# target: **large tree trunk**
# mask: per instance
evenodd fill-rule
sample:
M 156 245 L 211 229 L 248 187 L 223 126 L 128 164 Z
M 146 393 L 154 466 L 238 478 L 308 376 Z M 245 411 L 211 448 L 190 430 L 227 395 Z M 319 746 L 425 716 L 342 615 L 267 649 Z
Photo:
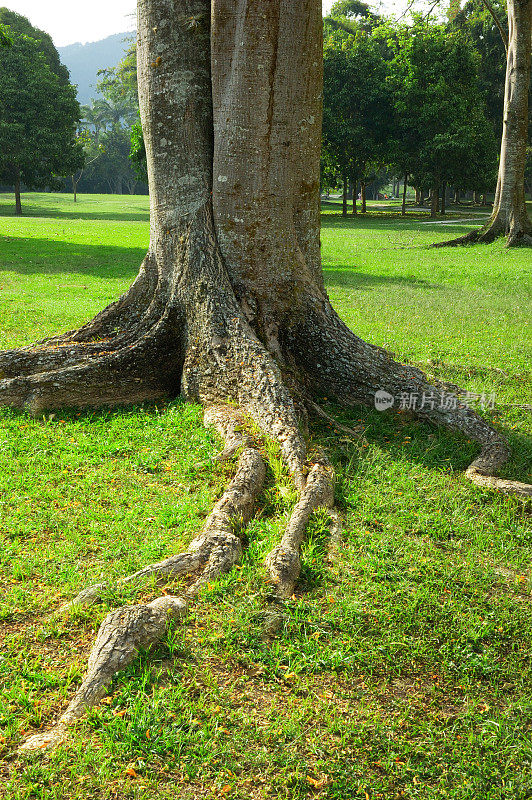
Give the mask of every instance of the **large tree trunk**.
M 325 394 L 345 405 L 376 405 L 384 391 L 393 403 L 403 392 L 423 398 L 438 392 L 417 368 L 396 363 L 387 352 L 356 337 L 335 314 L 324 288 L 319 249 L 319 174 L 321 117 L 322 21 L 320 0 L 213 0 L 183 0 L 176 14 L 174 0 L 138 0 L 138 75 L 150 188 L 150 246 L 131 290 L 82 328 L 27 349 L 0 354 L 0 403 L 36 412 L 63 405 L 92 406 L 182 394 L 205 405 L 207 417 L 226 441 L 225 455 L 242 452 L 234 479 L 187 551 L 140 571 L 156 577 L 195 572 L 197 579 L 183 598 L 169 598 L 111 613 L 103 624 L 89 663 L 89 673 L 56 729 L 27 742 L 26 750 L 57 743 L 86 707 L 100 700 L 114 672 L 129 663 L 136 651 L 163 636 L 167 617 L 181 617 L 201 585 L 233 567 L 243 548 L 237 533 L 250 518 L 264 475 L 258 444 L 245 430 L 249 417 L 267 435 L 278 442 L 300 496 L 281 541 L 266 560 L 272 592 L 278 603 L 291 596 L 300 569 L 299 549 L 310 514 L 317 506 L 332 508 L 333 478 L 326 458 L 310 458 L 299 422 L 306 409 L 327 416 L 315 401 Z M 453 403 L 429 402 L 414 410 L 421 418 L 460 430 L 483 447 L 467 473 L 477 484 L 530 496 L 532 487 L 492 477 L 509 454 L 505 439 L 453 394 Z M 75 603 L 98 602 L 104 589 L 101 585 L 84 592 Z

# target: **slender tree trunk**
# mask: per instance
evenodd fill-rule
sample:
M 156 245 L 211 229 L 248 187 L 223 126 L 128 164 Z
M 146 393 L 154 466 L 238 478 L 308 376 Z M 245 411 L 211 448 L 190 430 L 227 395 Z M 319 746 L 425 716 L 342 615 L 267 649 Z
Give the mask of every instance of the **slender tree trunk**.
M 453 204 L 457 206 L 460 202 L 460 193 L 459 189 L 455 189 L 454 194 Z
M 446 182 L 443 182 L 442 186 L 441 205 L 441 214 L 445 216 L 446 210 L 446 200 L 447 186 Z
M 431 190 L 431 194 L 430 201 L 431 202 L 430 209 L 430 213 L 432 218 L 437 217 L 439 210 L 439 184 L 434 184 Z
M 20 173 L 17 173 L 14 186 L 16 206 L 16 216 L 22 215 L 21 190 L 21 186 Z
M 402 216 L 406 216 L 406 200 L 407 190 L 408 178 L 408 174 L 405 174 L 404 179 L 403 191 L 401 212 Z M 416 193 L 417 195 L 417 191 L 416 189 Z
M 508 0 L 507 7 L 509 32 L 502 136 L 497 187 L 491 217 L 483 228 L 449 242 L 439 243 L 435 246 L 468 244 L 477 241 L 490 242 L 500 235 L 507 235 L 507 246 L 524 245 L 532 246 L 532 224 L 526 208 L 525 191 L 525 172 L 528 136 L 528 112 L 531 60 L 532 0 Z
M 524 243 L 532 244 L 532 224 L 528 215 L 525 202 L 524 181 L 528 135 L 528 113 L 531 55 L 532 15 L 532 0 L 508 0 L 508 15 L 509 37 L 502 139 L 500 160 L 498 197 L 488 229 L 496 235 L 499 232 L 508 234 L 508 245 Z
M 356 179 L 352 185 L 352 213 L 353 215 L 357 215 L 358 211 L 357 205 L 358 183 Z
M 342 215 L 347 218 L 348 208 L 348 181 L 346 176 L 344 174 L 343 182 L 342 205 Z
M 363 180 L 361 183 L 361 213 L 365 214 L 367 210 L 366 186 L 366 184 Z

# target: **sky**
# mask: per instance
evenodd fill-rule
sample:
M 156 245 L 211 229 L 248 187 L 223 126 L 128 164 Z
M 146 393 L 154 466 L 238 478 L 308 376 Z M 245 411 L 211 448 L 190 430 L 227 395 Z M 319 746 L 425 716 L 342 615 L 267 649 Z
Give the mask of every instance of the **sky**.
M 76 42 L 85 43 L 102 39 L 114 33 L 120 33 L 134 28 L 136 7 L 136 0 L 90 0 L 90 2 L 79 2 L 79 0 L 0 0 L 0 4 L 28 18 L 33 25 L 48 32 L 52 37 L 56 46 L 59 47 Z
M 119 33 L 133 29 L 135 22 L 136 0 L 90 0 L 90 2 L 79 2 L 79 0 L 0 0 L 1 5 L 5 4 L 8 8 L 29 18 L 32 24 L 48 32 L 58 47 L 77 42 L 84 43 L 101 39 L 114 33 Z M 335 0 L 323 0 L 324 13 L 329 10 Z

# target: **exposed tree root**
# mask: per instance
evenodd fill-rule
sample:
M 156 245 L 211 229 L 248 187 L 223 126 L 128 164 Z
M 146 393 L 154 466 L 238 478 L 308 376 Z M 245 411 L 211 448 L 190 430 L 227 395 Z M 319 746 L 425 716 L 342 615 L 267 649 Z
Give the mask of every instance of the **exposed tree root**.
M 32 736 L 24 742 L 20 748 L 20 752 L 30 752 L 54 748 L 65 740 L 69 727 L 78 720 L 92 707 L 98 704 L 105 695 L 116 672 L 125 669 L 138 655 L 139 650 L 148 648 L 162 640 L 172 619 L 178 619 L 186 613 L 188 603 L 179 597 L 165 596 L 143 605 L 125 606 L 110 612 L 101 625 L 94 645 L 89 658 L 87 675 L 65 712 L 54 727 L 46 732 Z
M 389 396 L 392 409 L 404 401 L 405 407 L 418 417 L 433 424 L 457 430 L 481 445 L 481 452 L 465 473 L 476 485 L 524 498 L 531 497 L 532 486 L 518 481 L 498 479 L 497 474 L 509 458 L 510 448 L 505 438 L 462 400 L 463 390 L 445 383 L 431 383 L 420 369 L 396 362 L 387 352 L 360 339 L 351 332 L 338 316 L 325 296 L 322 302 L 314 302 L 305 309 L 305 313 L 288 333 L 285 343 L 292 363 L 298 364 L 303 374 L 307 390 L 312 394 L 326 394 L 347 406 L 359 404 L 375 407 L 377 392 L 385 392 Z
M 504 225 L 495 223 L 489 223 L 479 230 L 472 231 L 464 235 L 451 240 L 433 243 L 430 247 L 435 248 L 462 246 L 466 246 L 472 244 L 490 244 L 500 237 L 505 235 L 507 236 L 506 247 L 508 248 L 521 246 L 532 247 L 532 235 L 529 233 L 517 227 L 510 227 L 508 230 Z
M 245 421 L 240 411 L 227 406 L 208 408 L 205 413 L 205 424 L 214 426 L 225 440 L 226 446 L 222 456 L 227 457 L 242 449 L 235 476 L 209 516 L 200 535 L 195 538 L 186 552 L 159 563 L 151 565 L 120 582 L 126 583 L 148 576 L 168 578 L 199 570 L 197 579 L 181 598 L 170 596 L 161 597 L 147 604 L 125 606 L 110 612 L 101 625 L 89 658 L 87 675 L 67 709 L 58 722 L 50 731 L 30 737 L 19 749 L 24 752 L 53 748 L 65 740 L 69 726 L 80 718 L 103 698 L 115 673 L 123 669 L 137 657 L 138 651 L 157 644 L 165 635 L 169 622 L 184 616 L 192 600 L 204 585 L 230 570 L 239 561 L 242 551 L 241 536 L 252 515 L 254 505 L 265 479 L 265 464 L 256 445 L 243 428 Z M 66 609 L 101 601 L 104 590 L 110 588 L 109 584 L 101 584 L 81 593 Z
M 168 579 L 201 572 L 200 576 L 188 590 L 187 595 L 192 598 L 204 583 L 230 569 L 239 560 L 241 553 L 241 541 L 239 536 L 251 518 L 254 505 L 264 483 L 265 473 L 264 461 L 254 441 L 245 431 L 246 420 L 238 409 L 228 406 L 212 406 L 205 411 L 204 419 L 206 426 L 214 426 L 225 442 L 225 447 L 219 459 L 228 459 L 241 449 L 235 476 L 207 519 L 200 534 L 193 539 L 187 550 L 157 563 L 151 564 L 113 584 L 108 582 L 96 585 L 84 590 L 73 600 L 61 608 L 61 612 L 101 602 L 106 593 L 121 586 L 136 583 L 145 578 Z
M 292 513 L 285 532 L 280 543 L 268 556 L 266 561 L 274 591 L 275 597 L 279 600 L 285 600 L 293 594 L 295 585 L 301 569 L 300 549 L 311 514 L 319 507 L 332 508 L 334 500 L 334 476 L 332 468 L 326 460 L 322 459 L 314 464 L 309 473 L 306 485 Z

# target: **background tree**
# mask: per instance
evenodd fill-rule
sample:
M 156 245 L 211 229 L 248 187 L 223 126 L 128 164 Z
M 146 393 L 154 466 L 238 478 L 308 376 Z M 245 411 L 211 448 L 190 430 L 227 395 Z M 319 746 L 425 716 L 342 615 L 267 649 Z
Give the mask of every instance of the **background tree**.
M 525 186 L 530 123 L 529 106 L 531 64 L 532 0 L 507 0 L 508 38 L 504 92 L 503 120 L 498 177 L 493 209 L 490 219 L 481 229 L 449 242 L 438 243 L 438 246 L 464 244 L 472 242 L 490 242 L 500 235 L 507 235 L 507 246 L 522 245 L 532 246 L 532 223 L 526 207 Z
M 46 32 L 33 26 L 27 18 L 5 7 L 0 7 L 0 24 L 6 26 L 14 33 L 27 36 L 39 43 L 40 47 L 40 51 L 44 54 L 46 62 L 52 71 L 58 78 L 62 85 L 66 87 L 70 86 L 70 78 L 68 70 L 66 66 L 62 64 L 57 50 L 50 35 Z
M 136 62 L 136 44 L 131 41 L 124 56 L 117 66 L 99 71 L 100 80 L 97 85 L 101 97 L 82 109 L 84 134 L 89 162 L 88 166 L 80 180 L 80 186 L 85 191 L 101 191 L 121 194 L 124 190 L 134 194 L 139 180 L 146 184 L 147 178 L 141 128 L 139 130 L 139 115 Z M 135 145 L 135 138 L 137 136 L 139 149 L 135 151 L 135 158 L 131 159 L 131 152 Z
M 368 173 L 375 162 L 386 160 L 387 141 L 390 135 L 392 111 L 390 94 L 386 79 L 386 66 L 379 43 L 370 33 L 352 23 L 353 33 L 348 33 L 342 29 L 336 30 L 327 26 L 324 39 L 324 102 L 323 143 L 330 163 L 334 163 L 336 170 L 342 179 L 344 191 L 343 213 L 347 214 L 346 190 L 349 181 L 353 188 L 353 210 L 356 210 L 357 185 L 360 180 L 363 188 Z
M 438 402 L 437 390 L 417 368 L 395 362 L 389 353 L 356 337 L 337 316 L 325 291 L 320 256 L 319 172 L 321 143 L 322 23 L 320 0 L 274 0 L 268 3 L 198 0 L 186 3 L 186 13 L 168 15 L 167 0 L 138 0 L 140 98 L 150 183 L 151 233 L 149 250 L 132 288 L 85 326 L 29 349 L 0 353 L 0 403 L 40 414 L 44 409 L 67 405 L 96 406 L 166 397 L 180 393 L 205 405 L 207 422 L 215 425 L 227 441 L 226 455 L 240 453 L 235 477 L 188 550 L 142 570 L 142 575 L 196 575 L 183 597 L 164 596 L 152 602 L 111 612 L 101 626 L 83 683 L 56 728 L 29 740 L 24 749 L 42 749 L 66 736 L 67 727 L 104 696 L 113 675 L 166 633 L 168 618 L 181 618 L 205 583 L 232 569 L 242 554 L 244 530 L 265 475 L 257 434 L 248 419 L 277 443 L 300 495 L 281 540 L 267 558 L 270 589 L 269 624 L 281 624 L 283 601 L 291 596 L 300 570 L 300 547 L 311 512 L 318 507 L 333 508 L 333 471 L 325 456 L 311 451 L 299 422 L 304 408 L 317 411 L 323 393 L 348 406 L 361 403 L 373 406 L 383 387 L 392 397 L 404 392 L 432 398 L 414 413 L 427 421 L 455 428 L 482 446 L 467 474 L 476 484 L 530 497 L 532 487 L 493 477 L 510 453 L 504 437 L 454 395 L 451 404 Z M 107 587 L 101 585 L 84 591 L 75 604 L 100 601 Z
M 448 30 L 446 26 L 427 24 L 426 20 L 419 18 L 414 26 L 401 26 L 396 30 L 394 39 L 395 55 L 391 64 L 391 74 L 399 156 L 398 160 L 404 173 L 415 174 L 421 185 L 432 187 L 431 215 L 438 214 L 440 190 L 443 184 L 469 185 L 473 181 L 485 190 L 494 178 L 496 159 L 495 140 L 487 118 L 484 98 L 477 78 L 479 60 L 470 38 L 458 30 Z
M 28 188 L 62 188 L 61 176 L 71 173 L 83 164 L 83 149 L 76 137 L 76 127 L 80 114 L 75 88 L 69 83 L 59 62 L 56 71 L 49 65 L 56 63 L 49 51 L 42 49 L 42 38 L 35 39 L 18 30 L 28 30 L 28 20 L 1 9 L 0 22 L 8 19 L 13 37 L 13 45 L 0 51 L 0 182 L 14 187 L 17 214 L 22 214 L 21 195 L 22 183 Z

